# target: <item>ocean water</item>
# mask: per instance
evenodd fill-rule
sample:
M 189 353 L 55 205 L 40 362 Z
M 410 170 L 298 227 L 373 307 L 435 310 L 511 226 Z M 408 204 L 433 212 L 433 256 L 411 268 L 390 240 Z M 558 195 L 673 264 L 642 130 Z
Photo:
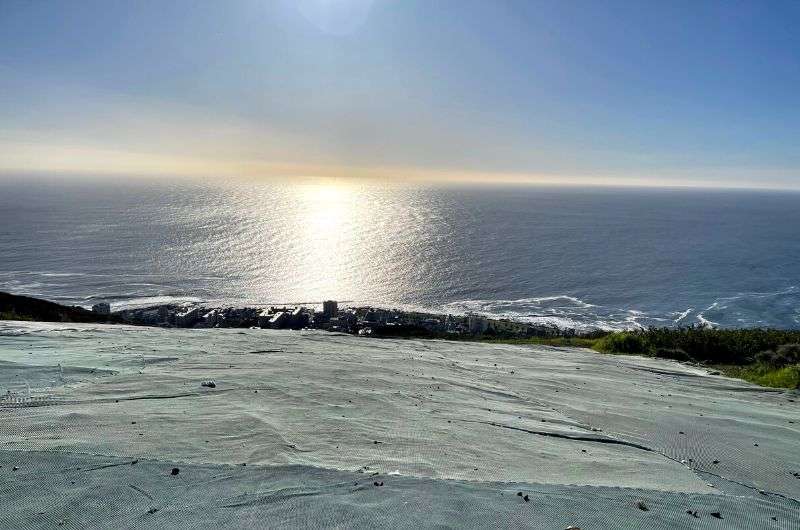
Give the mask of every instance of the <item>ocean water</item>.
M 331 298 L 349 303 L 424 309 L 454 313 L 475 312 L 582 329 L 709 323 L 727 327 L 755 325 L 800 328 L 800 193 L 669 189 L 385 185 L 345 182 L 258 183 L 158 182 L 103 183 L 16 178 L 0 181 L 0 290 L 88 306 L 103 299 L 116 308 L 182 301 L 222 305 L 315 303 Z

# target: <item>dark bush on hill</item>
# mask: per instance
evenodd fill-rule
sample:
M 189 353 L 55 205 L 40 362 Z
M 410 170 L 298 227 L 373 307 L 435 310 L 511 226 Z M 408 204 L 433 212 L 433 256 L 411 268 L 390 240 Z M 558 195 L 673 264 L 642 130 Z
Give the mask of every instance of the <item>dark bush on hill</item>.
M 679 348 L 664 348 L 660 347 L 655 350 L 654 354 L 656 357 L 670 359 L 680 361 L 693 361 L 694 359 L 688 354 L 683 350 Z
M 52 302 L 24 296 L 13 295 L 9 293 L 0 292 L 0 320 L 29 320 L 49 322 L 68 322 L 73 323 L 120 322 L 119 317 L 112 315 L 99 315 L 83 308 L 65 306 Z
M 755 357 L 755 361 L 775 367 L 781 367 L 796 364 L 800 364 L 800 344 L 785 344 L 778 347 L 776 351 L 768 350 L 758 353 Z

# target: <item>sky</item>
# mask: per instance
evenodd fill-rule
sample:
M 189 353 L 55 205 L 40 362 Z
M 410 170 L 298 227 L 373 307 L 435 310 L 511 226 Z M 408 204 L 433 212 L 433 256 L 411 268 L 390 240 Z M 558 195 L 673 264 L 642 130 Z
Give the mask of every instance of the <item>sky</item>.
M 667 2 L 330 0 L 152 1 L 41 2 L 0 0 L 0 174 L 143 176 L 378 178 L 400 180 L 518 181 L 575 184 L 625 184 L 800 188 L 800 2 L 680 1 Z

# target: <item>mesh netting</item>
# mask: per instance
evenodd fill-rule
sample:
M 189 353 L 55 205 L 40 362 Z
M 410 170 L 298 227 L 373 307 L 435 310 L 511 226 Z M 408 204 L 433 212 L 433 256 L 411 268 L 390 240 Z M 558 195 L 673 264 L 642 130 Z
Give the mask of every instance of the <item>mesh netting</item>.
M 766 390 L 672 362 L 597 354 L 584 350 L 436 341 L 380 340 L 322 333 L 255 330 L 169 330 L 121 327 L 1 323 L 0 334 L 0 493 L 5 502 L 0 517 L 1 528 L 94 527 L 321 526 L 509 526 L 605 528 L 618 527 L 792 528 L 800 526 L 800 407 L 795 393 Z

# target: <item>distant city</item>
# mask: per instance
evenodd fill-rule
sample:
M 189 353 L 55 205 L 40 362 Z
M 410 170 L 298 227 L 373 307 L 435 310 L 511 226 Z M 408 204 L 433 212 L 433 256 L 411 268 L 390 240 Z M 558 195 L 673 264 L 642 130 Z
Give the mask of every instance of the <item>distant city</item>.
M 250 307 L 240 308 L 211 308 L 198 305 L 168 305 L 113 311 L 109 303 L 99 303 L 92 306 L 92 311 L 100 315 L 115 315 L 125 323 L 136 325 L 188 328 L 231 328 L 302 329 L 315 329 L 359 335 L 398 336 L 435 336 L 446 337 L 495 335 L 504 337 L 549 336 L 575 334 L 574 330 L 566 330 L 546 325 L 538 325 L 506 319 L 492 319 L 478 314 L 454 315 L 369 307 L 339 307 L 338 301 L 328 300 L 314 307 L 300 306 L 273 306 L 261 308 Z

